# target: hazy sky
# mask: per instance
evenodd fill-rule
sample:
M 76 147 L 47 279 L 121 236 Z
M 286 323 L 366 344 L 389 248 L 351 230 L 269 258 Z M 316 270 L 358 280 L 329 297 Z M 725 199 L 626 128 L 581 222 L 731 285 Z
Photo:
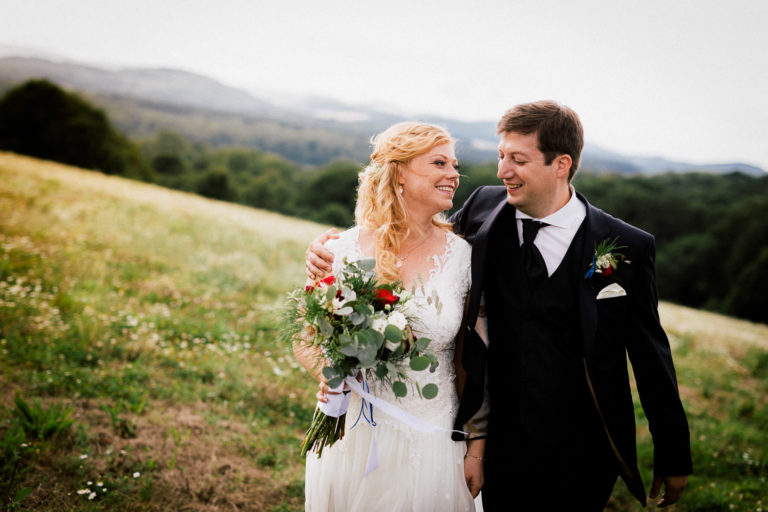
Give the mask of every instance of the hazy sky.
M 387 104 L 412 113 L 430 113 L 467 119 L 496 120 L 504 109 L 520 102 L 551 97 L 572 107 L 582 116 L 588 141 L 622 153 L 665 157 L 694 162 L 741 161 L 768 168 L 768 0 L 683 0 L 607 1 L 489 0 L 461 1 L 377 0 L 277 0 L 0 0 L 0 45 L 17 45 L 51 51 L 76 60 L 111 65 L 175 67 L 201 73 L 238 87 L 331 97 L 350 103 Z

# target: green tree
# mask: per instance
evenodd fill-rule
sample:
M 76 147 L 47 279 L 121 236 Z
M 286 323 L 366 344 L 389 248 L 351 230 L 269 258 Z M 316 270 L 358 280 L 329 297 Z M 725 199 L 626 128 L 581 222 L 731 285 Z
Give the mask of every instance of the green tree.
M 138 148 L 112 126 L 105 113 L 74 94 L 66 92 L 51 82 L 43 80 L 32 80 L 10 90 L 0 101 L 0 148 L 24 154 L 87 168 L 96 169 L 109 174 L 119 174 L 147 180 L 152 179 L 152 172 L 141 157 Z
M 302 214 L 308 218 L 322 222 L 327 222 L 330 217 L 319 212 L 327 209 L 328 205 L 335 204 L 340 207 L 333 210 L 334 223 L 338 225 L 350 225 L 353 221 L 353 215 L 356 198 L 356 190 L 358 182 L 358 175 L 361 169 L 360 165 L 349 161 L 339 160 L 321 168 L 308 176 L 306 180 L 306 186 L 300 195 L 300 201 L 297 206 Z M 341 210 L 346 212 L 345 217 L 340 214 Z
M 205 172 L 201 177 L 197 183 L 196 188 L 197 193 L 206 197 L 228 201 L 233 201 L 236 197 L 236 193 L 230 184 L 230 175 L 226 169 L 215 169 Z
M 276 211 L 283 213 L 291 213 L 293 208 L 294 198 L 293 191 L 295 187 L 280 174 L 274 171 L 269 171 L 252 179 L 250 185 L 244 190 L 243 197 L 245 203 L 251 206 Z

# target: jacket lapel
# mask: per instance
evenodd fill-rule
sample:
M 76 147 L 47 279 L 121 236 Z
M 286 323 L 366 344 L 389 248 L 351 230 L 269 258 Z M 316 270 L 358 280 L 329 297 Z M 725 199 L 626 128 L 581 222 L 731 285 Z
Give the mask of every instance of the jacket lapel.
M 585 356 L 591 354 L 594 347 L 598 319 L 596 293 L 594 289 L 594 280 L 585 278 L 585 274 L 592 262 L 596 245 L 600 240 L 605 238 L 606 232 L 602 218 L 602 212 L 591 205 L 581 194 L 577 193 L 578 198 L 585 204 L 587 211 L 585 221 L 584 239 L 580 261 L 582 265 L 578 268 L 579 292 L 579 301 L 582 341 L 582 352 Z

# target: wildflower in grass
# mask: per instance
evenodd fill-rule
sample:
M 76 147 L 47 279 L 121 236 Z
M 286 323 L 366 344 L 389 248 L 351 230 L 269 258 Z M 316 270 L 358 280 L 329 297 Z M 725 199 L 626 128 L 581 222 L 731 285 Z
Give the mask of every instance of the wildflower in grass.
M 96 494 L 95 492 L 91 492 L 88 497 L 89 500 L 93 500 L 96 496 Z
M 95 484 L 99 487 L 103 487 L 103 483 L 104 482 L 100 481 Z
M 86 488 L 82 489 L 80 489 L 77 491 L 78 495 L 88 494 L 91 493 L 91 490 Z
M 88 457 L 88 455 L 86 454 L 82 454 L 78 457 L 82 460 L 87 459 Z
M 136 471 L 138 472 L 134 472 L 132 476 L 134 477 L 132 478 L 139 478 L 140 476 L 140 472 Z

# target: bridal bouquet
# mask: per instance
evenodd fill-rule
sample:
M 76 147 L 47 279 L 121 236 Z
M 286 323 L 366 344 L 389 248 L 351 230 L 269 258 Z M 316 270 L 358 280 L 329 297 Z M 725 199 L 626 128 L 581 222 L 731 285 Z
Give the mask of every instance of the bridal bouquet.
M 322 372 L 332 390 L 341 392 L 346 378 L 355 377 L 361 372 L 372 375 L 391 386 L 396 397 L 404 397 L 407 393 L 406 360 L 411 370 L 434 372 L 438 364 L 435 354 L 429 349 L 430 339 L 415 336 L 409 324 L 408 303 L 411 297 L 399 282 L 378 284 L 374 270 L 375 259 L 364 259 L 347 264 L 338 276 L 331 275 L 310 285 L 290 293 L 282 335 L 283 339 L 292 342 L 297 338 L 308 344 L 320 347 L 323 355 L 318 363 L 324 366 Z M 348 398 L 345 394 L 329 395 L 329 404 L 319 403 L 301 447 L 301 456 L 314 447 L 320 457 L 324 446 L 329 446 L 343 437 Z M 430 383 L 420 388 L 414 381 L 413 386 L 422 398 L 434 398 L 438 391 L 437 385 Z

